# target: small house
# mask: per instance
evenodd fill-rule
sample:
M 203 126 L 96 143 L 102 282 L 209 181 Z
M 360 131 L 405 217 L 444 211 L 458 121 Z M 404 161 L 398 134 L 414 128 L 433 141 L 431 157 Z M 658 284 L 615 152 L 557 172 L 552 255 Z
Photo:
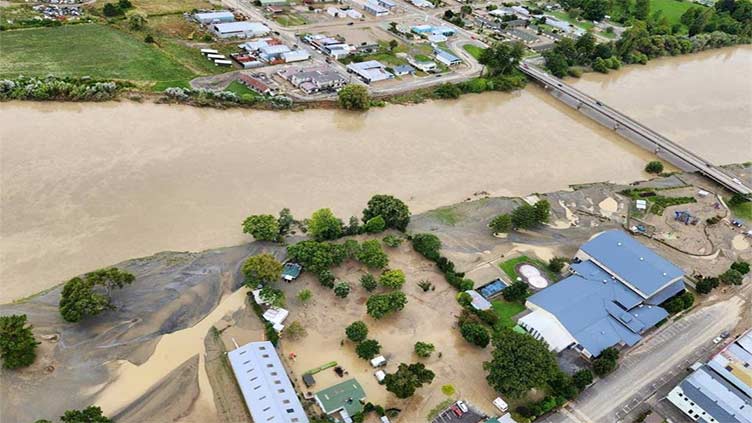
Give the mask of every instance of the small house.
M 416 71 L 415 68 L 409 65 L 400 65 L 394 67 L 393 70 L 394 75 L 399 76 L 409 75 L 413 75 Z
M 436 60 L 448 66 L 452 66 L 457 65 L 462 63 L 462 60 L 450 53 L 440 49 L 436 49 L 434 52 Z

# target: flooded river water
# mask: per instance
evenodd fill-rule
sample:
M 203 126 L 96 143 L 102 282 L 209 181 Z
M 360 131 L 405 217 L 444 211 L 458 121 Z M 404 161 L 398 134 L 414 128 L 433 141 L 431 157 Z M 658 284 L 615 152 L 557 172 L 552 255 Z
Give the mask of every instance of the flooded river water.
M 243 242 L 240 224 L 245 215 L 289 207 L 297 217 L 305 217 L 319 207 L 331 207 L 342 219 L 359 213 L 372 193 L 391 193 L 407 201 L 414 213 L 459 201 L 485 190 L 493 195 L 519 195 L 565 188 L 571 184 L 601 181 L 627 182 L 645 177 L 641 169 L 651 156 L 558 102 L 534 85 L 513 94 L 492 93 L 412 106 L 390 106 L 360 114 L 336 111 L 274 112 L 205 109 L 125 102 L 101 104 L 0 103 L 0 175 L 2 207 L 0 218 L 0 302 L 6 302 L 47 288 L 78 273 L 129 258 L 166 250 L 197 250 Z M 752 65 L 752 48 L 740 47 L 657 61 L 645 67 L 632 67 L 607 76 L 588 75 L 575 85 L 720 163 L 752 161 L 752 83 L 748 78 Z

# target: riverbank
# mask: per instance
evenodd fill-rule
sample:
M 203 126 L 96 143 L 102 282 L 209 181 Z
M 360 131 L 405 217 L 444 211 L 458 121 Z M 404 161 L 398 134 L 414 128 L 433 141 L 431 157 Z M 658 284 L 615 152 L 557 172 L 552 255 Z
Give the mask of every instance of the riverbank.
M 113 293 L 114 309 L 79 324 L 64 323 L 57 310 L 60 287 L 16 304 L 0 305 L 1 314 L 22 313 L 28 315 L 36 336 L 42 343 L 36 362 L 31 367 L 16 371 L 0 370 L 2 376 L 0 413 L 11 421 L 28 421 L 60 415 L 63 410 L 96 404 L 122 422 L 173 419 L 192 422 L 212 420 L 217 413 L 228 419 L 244 413 L 227 400 L 239 398 L 217 361 L 217 342 L 224 342 L 224 348 L 232 348 L 232 340 L 242 343 L 263 338 L 263 329 L 247 305 L 240 266 L 247 256 L 267 252 L 283 259 L 285 253 L 282 245 L 257 242 L 195 253 L 167 252 L 115 264 L 137 276 L 134 283 Z M 664 190 L 682 190 L 692 183 L 712 190 L 704 179 L 692 174 L 680 174 L 629 185 L 595 183 L 568 190 L 537 195 L 551 202 L 551 223 L 537 230 L 515 232 L 502 239 L 491 235 L 487 225 L 492 216 L 512 210 L 522 199 L 505 197 L 481 198 L 414 215 L 407 232 L 434 232 L 443 242 L 442 252 L 479 284 L 491 276 L 494 259 L 522 254 L 546 260 L 554 256 L 571 256 L 582 243 L 600 231 L 620 227 L 630 201 L 617 193 L 627 188 L 643 187 Z M 737 229 L 722 223 L 713 227 L 711 235 L 719 251 L 711 261 L 681 253 L 664 242 L 640 239 L 691 274 L 723 271 L 733 259 L 752 260 L 752 249 L 737 242 Z M 478 404 L 490 401 L 486 386 L 477 387 L 477 380 L 482 378 L 479 364 L 461 372 L 479 372 L 470 378 L 451 372 L 450 360 L 468 344 L 453 344 L 448 315 L 440 314 L 445 323 L 433 325 L 431 319 L 423 319 L 428 328 L 420 333 L 421 339 L 443 339 L 439 347 L 447 351 L 430 365 L 456 377 L 429 388 L 437 392 L 442 384 L 450 383 Z M 438 287 L 429 299 L 455 295 L 438 272 L 405 246 L 398 252 L 389 250 L 395 262 L 407 272 L 410 281 L 429 276 Z M 287 286 L 292 322 L 305 315 L 312 328 L 330 327 L 325 319 L 296 300 L 294 293 L 303 286 L 319 287 L 313 277 L 308 276 Z M 441 394 L 418 395 L 407 404 L 390 396 L 377 395 L 385 406 L 401 406 L 405 416 L 421 417 L 442 398 Z M 373 325 L 379 340 L 386 345 L 409 332 L 408 327 L 395 332 L 388 324 Z M 302 362 L 292 365 L 297 369 L 322 358 L 310 350 L 305 357 L 297 348 Z M 399 324 L 421 319 L 417 308 L 408 306 Z M 321 292 L 314 304 L 336 306 L 330 292 Z M 735 166 L 731 169 L 747 180 L 752 179 L 752 166 Z M 354 281 L 355 267 L 343 266 L 341 277 Z M 212 343 L 205 339 L 212 335 L 215 327 L 222 335 Z M 412 353 L 411 349 L 393 347 L 391 352 Z M 415 285 L 404 288 L 423 298 Z M 40 397 L 47 398 L 42 404 L 28 399 Z M 283 341 L 283 345 L 294 347 L 300 344 Z M 306 342 L 319 342 L 315 336 Z M 363 364 L 356 360 L 349 367 Z M 373 388 L 370 378 L 365 385 Z

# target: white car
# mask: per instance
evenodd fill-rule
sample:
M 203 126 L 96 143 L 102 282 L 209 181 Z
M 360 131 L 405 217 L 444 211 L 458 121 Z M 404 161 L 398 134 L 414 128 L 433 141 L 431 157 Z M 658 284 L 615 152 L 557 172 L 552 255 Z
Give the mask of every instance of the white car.
M 719 344 L 722 340 L 723 338 L 719 336 L 715 338 L 714 337 L 713 342 L 715 344 Z
M 466 404 L 462 400 L 458 400 L 456 403 L 457 407 L 459 407 L 462 412 L 464 413 L 469 411 L 469 410 Z

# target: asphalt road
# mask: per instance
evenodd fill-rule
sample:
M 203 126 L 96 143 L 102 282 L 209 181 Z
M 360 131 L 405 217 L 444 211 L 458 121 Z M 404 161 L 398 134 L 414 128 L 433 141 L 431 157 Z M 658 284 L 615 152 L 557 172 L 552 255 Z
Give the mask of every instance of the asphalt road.
M 616 371 L 587 390 L 574 402 L 558 413 L 541 421 L 549 423 L 590 423 L 631 421 L 634 416 L 632 412 L 641 407 L 644 402 L 658 396 L 657 401 L 668 388 L 686 374 L 686 368 L 696 361 L 705 359 L 720 346 L 712 344 L 712 339 L 725 330 L 733 330 L 740 318 L 742 307 L 750 307 L 742 295 L 738 294 L 726 301 L 717 303 L 700 309 L 660 328 L 627 354 L 620 362 L 620 366 Z M 745 295 L 750 294 L 747 288 Z

